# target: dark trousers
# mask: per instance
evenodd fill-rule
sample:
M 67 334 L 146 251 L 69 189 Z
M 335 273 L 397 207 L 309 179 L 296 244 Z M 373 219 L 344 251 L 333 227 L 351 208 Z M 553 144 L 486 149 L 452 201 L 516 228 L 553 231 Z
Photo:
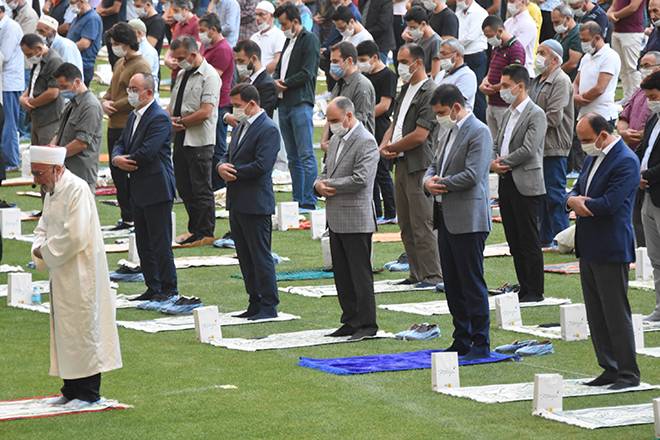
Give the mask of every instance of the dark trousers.
M 539 235 L 539 213 L 543 196 L 523 196 L 516 188 L 512 175 L 509 173 L 499 179 L 499 205 L 505 234 L 514 262 L 515 269 L 520 287 L 519 297 L 529 296 L 542 296 L 544 291 L 543 258 Z
M 137 249 L 140 259 L 140 264 L 147 288 L 154 293 L 177 294 L 177 277 L 172 249 L 172 225 L 171 220 L 172 200 L 152 205 L 140 207 L 133 204 L 133 209 Z
M 394 15 L 393 20 L 393 26 L 395 41 L 395 49 L 393 52 L 393 59 L 395 67 L 399 66 L 398 65 L 397 56 L 399 48 L 406 43 L 402 38 L 402 34 L 406 27 L 406 24 L 404 20 L 404 16 L 398 15 Z
M 604 370 L 606 376 L 610 379 L 635 384 L 639 382 L 640 374 L 636 359 L 636 354 L 630 306 L 627 298 L 629 267 L 628 263 L 598 263 L 585 261 L 580 259 L 580 276 L 590 332 L 598 363 Z
M 567 157 L 554 156 L 543 158 L 543 168 L 546 191 L 546 195 L 543 199 L 541 213 L 541 223 L 540 240 L 543 245 L 551 243 L 556 235 L 560 232 L 569 227 L 569 218 L 564 205 L 564 201 L 566 194 L 566 175 Z
M 230 209 L 230 226 L 246 290 L 249 296 L 249 309 L 256 311 L 267 309 L 274 310 L 279 303 L 274 262 L 271 254 L 272 220 L 270 215 L 243 214 Z
M 202 237 L 212 237 L 215 229 L 215 203 L 211 183 L 211 168 L 214 146 L 209 145 L 200 147 L 193 147 L 183 146 L 174 148 L 173 159 L 177 190 L 184 203 L 188 216 L 188 231 L 192 234 Z
M 133 215 L 129 198 L 128 187 L 128 173 L 110 164 L 111 175 L 115 186 L 117 190 L 117 199 L 120 208 L 122 221 L 127 222 L 133 222 Z M 108 128 L 107 133 L 108 153 L 111 158 L 114 146 L 121 136 L 123 128 Z
M 336 233 L 330 230 L 330 245 L 335 283 L 342 312 L 340 322 L 356 329 L 377 329 L 376 316 L 376 307 L 374 293 L 371 259 L 372 233 Z
M 99 400 L 101 396 L 100 397 L 101 374 L 99 373 L 92 376 L 76 379 L 63 379 L 64 384 L 61 390 L 62 395 L 66 398 L 70 400 L 78 399 L 84 401 L 91 402 L 95 402 Z
M 391 161 L 386 159 L 380 158 L 375 179 L 374 190 L 374 194 L 373 196 L 375 205 L 376 215 L 378 217 L 384 216 L 384 218 L 389 219 L 396 217 L 396 212 L 393 180 L 390 172 L 391 166 Z M 382 206 L 381 203 L 381 195 L 382 197 Z
M 542 42 L 553 38 L 556 33 L 554 30 L 553 24 L 551 18 L 551 11 L 543 11 L 542 9 L 541 13 L 542 17 L 542 21 L 540 33 L 540 42 Z
M 472 54 L 465 55 L 464 60 L 470 69 L 475 73 L 478 87 L 480 85 L 487 73 L 488 67 L 488 59 L 485 51 L 484 51 Z M 473 112 L 478 119 L 484 123 L 486 123 L 486 98 L 477 88 Z
M 218 109 L 218 118 L 216 126 L 216 143 L 214 149 L 212 164 L 212 187 L 213 191 L 217 191 L 217 190 L 225 187 L 226 185 L 224 181 L 216 171 L 217 165 L 226 152 L 227 150 L 227 132 L 228 128 L 223 119 L 224 115 L 231 112 L 231 107 L 223 107 Z
M 638 189 L 636 196 L 634 208 L 633 213 L 633 225 L 635 236 L 636 243 L 636 247 L 646 247 L 645 235 L 642 223 L 642 208 L 646 192 L 644 190 Z
M 436 204 L 436 225 L 438 233 L 438 243 L 447 301 L 452 317 L 454 328 L 453 336 L 456 346 L 461 346 L 474 352 L 485 355 L 490 354 L 488 289 L 484 277 L 484 259 L 483 254 L 488 232 L 482 232 L 459 234 L 451 234 L 446 227 L 440 206 Z

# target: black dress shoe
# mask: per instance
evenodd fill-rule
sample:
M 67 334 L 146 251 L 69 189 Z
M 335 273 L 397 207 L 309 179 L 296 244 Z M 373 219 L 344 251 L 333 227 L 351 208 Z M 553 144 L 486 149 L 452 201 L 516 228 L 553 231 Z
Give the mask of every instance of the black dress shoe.
M 582 383 L 584 384 L 582 385 L 591 386 L 603 386 L 613 384 L 617 381 L 616 380 L 609 377 L 604 374 L 601 374 L 601 375 L 590 381 Z
M 639 381 L 635 382 L 621 381 L 615 381 L 612 385 L 607 388 L 610 390 L 622 390 L 628 388 L 635 387 L 639 386 Z
M 247 320 L 251 321 L 264 320 L 270 319 L 277 318 L 278 315 L 276 310 L 265 310 L 261 309 L 258 313 L 249 317 L 247 317 Z
M 122 221 L 120 220 L 114 227 L 109 230 L 114 231 L 118 231 L 132 228 L 133 227 L 133 223 L 132 222 L 128 222 Z
M 182 245 L 191 244 L 202 239 L 203 237 L 196 234 L 193 234 L 188 237 L 188 238 L 178 243 Z
M 130 299 L 130 301 L 151 301 L 152 299 L 156 294 L 155 292 L 148 290 L 147 291 L 140 295 L 134 298 Z
M 355 329 L 350 326 L 346 324 L 345 324 L 333 332 L 325 336 L 332 337 L 338 337 L 349 336 L 353 335 L 356 331 Z
M 454 343 L 453 342 L 450 346 L 443 350 L 443 351 L 448 352 L 455 352 L 460 356 L 464 356 L 470 352 L 470 348 Z
M 160 302 L 168 301 L 173 295 L 164 293 L 160 293 L 152 296 L 151 301 Z
M 526 295 L 518 298 L 520 303 L 525 303 L 540 302 L 544 300 L 544 299 L 543 295 L 536 295 L 528 294 Z
M 0 209 L 7 208 L 12 208 L 16 206 L 16 205 L 17 204 L 8 202 L 5 200 L 0 200 Z
M 233 317 L 240 318 L 248 318 L 253 316 L 259 313 L 259 308 L 257 307 L 248 307 L 248 309 L 244 312 L 236 315 L 232 315 Z
M 396 285 L 413 285 L 418 283 L 418 282 L 409 278 L 406 278 L 406 279 L 393 283 Z
M 375 336 L 377 333 L 377 328 L 360 328 L 362 329 L 358 329 L 349 337 L 348 341 L 358 341 Z

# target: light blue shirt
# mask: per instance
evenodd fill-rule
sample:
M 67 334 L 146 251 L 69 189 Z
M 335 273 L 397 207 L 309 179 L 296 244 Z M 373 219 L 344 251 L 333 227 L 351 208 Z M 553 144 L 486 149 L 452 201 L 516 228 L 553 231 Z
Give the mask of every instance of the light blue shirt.
M 546 11 L 550 12 L 553 10 L 562 3 L 562 0 L 547 0 L 542 3 L 538 4 L 541 11 Z
M 159 97 L 158 88 L 158 74 L 160 66 L 159 56 L 155 48 L 149 43 L 145 37 L 140 41 L 139 48 L 140 53 L 149 64 L 151 69 L 152 76 L 153 76 L 156 85 L 154 97 L 157 101 Z
M 79 69 L 82 74 L 83 71 L 83 67 L 81 54 L 76 44 L 67 38 L 63 37 L 58 34 L 56 34 L 51 47 L 58 53 L 63 60 L 65 62 L 73 64 Z
M 218 0 L 215 7 L 215 11 L 220 19 L 222 34 L 232 48 L 237 44 L 239 36 L 240 20 L 240 6 L 237 0 Z
M 477 88 L 477 82 L 475 73 L 464 63 L 459 69 L 447 72 L 443 78 L 435 83 L 439 85 L 444 84 L 451 84 L 456 86 L 462 93 L 466 101 L 466 108 L 472 110 L 474 106 L 475 95 Z
M 19 24 L 10 18 L 5 14 L 0 23 L 0 49 L 4 59 L 2 68 L 3 82 L 3 91 L 8 92 L 25 91 L 25 75 L 24 56 L 20 48 L 20 42 L 23 36 L 23 32 Z

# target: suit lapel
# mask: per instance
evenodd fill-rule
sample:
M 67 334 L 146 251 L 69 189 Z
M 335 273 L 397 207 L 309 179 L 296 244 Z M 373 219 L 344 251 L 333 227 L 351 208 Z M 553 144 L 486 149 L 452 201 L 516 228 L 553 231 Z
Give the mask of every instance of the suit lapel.
M 157 105 L 155 101 L 150 104 L 150 105 L 145 111 L 134 130 L 132 130 L 134 122 L 137 117 L 135 113 L 131 112 L 129 119 L 127 122 L 127 126 L 131 128 L 128 134 L 129 136 L 128 140 L 130 143 L 129 151 L 132 151 L 136 139 L 141 127 L 142 127 L 149 115 L 152 110 L 152 106 L 155 104 Z
M 336 170 L 340 162 L 344 158 L 351 147 L 356 141 L 358 137 L 357 132 L 362 128 L 357 126 L 348 139 L 344 140 L 344 145 L 339 155 L 334 162 L 332 171 L 331 176 Z M 338 149 L 341 142 L 340 138 L 337 148 Z
M 262 118 L 266 113 L 262 113 L 254 122 L 255 123 L 250 124 L 246 121 L 243 122 L 241 132 L 237 133 L 239 135 L 236 139 L 236 147 L 234 152 L 232 156 L 236 157 L 244 144 L 245 144 L 247 139 L 250 134 L 251 136 L 252 129 L 256 129 L 262 123 Z
M 523 110 L 517 122 L 512 131 L 511 135 L 511 139 L 513 139 L 515 135 L 516 135 L 518 131 L 526 122 L 530 116 L 530 112 L 528 110 L 527 112 L 529 105 L 533 102 L 530 100 Z M 510 151 L 511 153 L 511 148 Z
M 468 130 L 468 126 L 471 122 L 472 115 L 469 115 L 467 120 L 465 121 L 456 134 L 453 142 L 452 147 L 448 154 L 447 160 L 445 162 L 445 169 L 446 169 L 453 159 L 459 147 L 462 143 L 465 136 Z M 443 176 L 445 171 L 445 170 L 441 170 Z

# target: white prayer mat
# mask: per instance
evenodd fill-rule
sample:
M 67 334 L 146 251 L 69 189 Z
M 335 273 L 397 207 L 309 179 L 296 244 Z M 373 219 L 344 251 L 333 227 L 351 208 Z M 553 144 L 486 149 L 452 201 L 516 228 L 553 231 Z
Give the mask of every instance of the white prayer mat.
M 39 219 L 39 217 L 38 217 L 33 214 L 35 212 L 33 211 L 22 211 L 21 214 L 21 221 L 38 221 Z
M 318 298 L 329 296 L 337 296 L 336 285 L 321 285 L 319 286 L 296 286 L 278 287 L 278 291 L 304 296 Z M 436 290 L 434 286 L 422 288 L 415 288 L 414 285 L 401 285 L 395 284 L 403 280 L 383 280 L 374 282 L 374 293 L 404 292 L 413 291 L 431 291 Z
M 273 334 L 263 338 L 254 339 L 234 338 L 225 338 L 212 342 L 212 345 L 235 350 L 246 351 L 252 352 L 262 350 L 295 348 L 331 344 L 348 342 L 349 336 L 343 337 L 329 337 L 325 335 L 332 333 L 336 329 L 322 329 L 320 330 L 310 330 L 288 333 Z M 375 336 L 368 339 L 383 338 L 395 338 L 394 334 L 382 331 L 379 331 Z
M 154 320 L 132 321 L 117 321 L 118 326 L 130 329 L 151 333 L 155 333 L 167 331 L 189 330 L 195 328 L 194 318 L 191 314 L 184 316 L 180 316 L 152 319 Z M 260 320 L 249 320 L 246 318 L 238 318 L 233 316 L 241 313 L 244 311 L 234 311 L 236 312 L 224 313 L 219 314 L 220 323 L 221 327 L 237 325 L 252 324 L 257 324 L 267 322 L 274 322 L 296 320 L 301 318 L 299 316 L 278 312 L 278 317 Z
M 237 257 L 233 255 L 216 255 L 214 256 L 196 256 L 178 257 L 174 258 L 174 261 L 176 269 L 184 269 L 194 267 L 232 266 L 240 264 Z M 125 266 L 130 268 L 139 266 L 138 265 L 127 260 L 122 259 L 118 261 L 118 265 Z M 283 258 L 283 261 L 288 261 L 288 258 Z
M 534 382 L 526 383 L 500 384 L 491 385 L 451 388 L 439 388 L 436 391 L 442 394 L 474 400 L 478 402 L 491 404 L 521 401 L 529 401 L 533 400 Z M 658 389 L 658 386 L 650 385 L 646 383 L 642 383 L 638 386 L 621 390 L 611 390 L 606 386 L 598 387 L 582 385 L 593 378 L 588 378 L 586 379 L 567 379 L 563 381 L 563 397 L 575 397 L 588 396 Z
M 654 280 L 644 280 L 646 281 L 638 280 L 633 280 L 629 281 L 629 287 L 644 290 L 648 290 L 655 291 Z
M 130 299 L 138 295 L 130 295 L 116 294 L 116 309 L 138 308 L 136 307 L 143 302 L 141 301 L 130 301 Z M 40 313 L 49 314 L 50 312 L 50 302 L 44 302 L 40 304 L 18 304 L 13 307 L 36 312 Z
M 1 264 L 0 267 L 0 273 L 20 272 L 24 272 L 23 268 L 21 266 L 15 265 Z
M 44 280 L 40 281 L 34 281 L 32 284 L 33 289 L 36 288 L 39 293 L 43 294 L 49 292 L 50 284 L 49 280 Z M 8 285 L 3 283 L 0 287 L 0 297 L 6 297 L 8 294 Z
M 496 257 L 511 256 L 510 250 L 507 243 L 500 243 L 498 244 L 486 245 L 484 249 L 484 257 L 487 258 L 492 257 Z
M 660 347 L 646 347 L 644 348 L 639 348 L 636 350 L 637 354 L 645 355 L 648 356 L 653 357 L 660 358 Z
M 117 243 L 105 243 L 104 248 L 106 253 L 117 253 L 128 252 L 129 248 L 128 240 Z M 172 241 L 172 249 L 180 248 L 183 246 L 180 244 Z
M 439 315 L 446 315 L 450 313 L 448 304 L 446 300 L 437 300 L 435 301 L 413 303 L 391 304 L 378 305 L 379 308 L 392 311 L 408 313 L 426 316 Z M 543 301 L 537 302 L 530 302 L 520 303 L 520 308 L 546 306 L 555 306 L 572 303 L 570 299 L 564 298 L 545 297 Z M 495 310 L 495 296 L 489 296 L 489 310 Z
M 643 321 L 643 328 L 644 332 L 649 332 L 660 331 L 660 322 L 656 321 L 657 322 L 653 322 Z
M 41 198 L 41 196 L 40 192 L 36 191 L 17 191 L 16 194 L 20 196 L 24 196 L 36 198 Z
M 2 181 L 2 186 L 24 186 L 31 185 L 34 183 L 34 179 L 31 177 L 15 177 L 13 178 L 9 178 Z
M 229 217 L 229 211 L 225 209 L 215 210 L 215 218 L 218 219 L 228 219 Z
M 541 327 L 537 325 L 522 325 L 520 326 L 506 326 L 502 329 L 505 330 L 551 339 L 561 339 L 561 326 L 545 327 Z M 660 331 L 660 324 L 644 322 L 643 325 L 643 332 L 649 332 Z M 590 334 L 588 328 L 586 333 Z
M 290 184 L 274 184 L 273 187 L 274 192 L 283 193 L 288 193 L 293 191 L 292 185 Z
M 0 401 L 0 421 L 6 421 L 22 419 L 50 417 L 91 412 L 97 412 L 116 409 L 127 409 L 132 407 L 114 400 L 101 399 L 98 403 L 83 406 L 83 408 L 72 405 L 53 405 L 50 403 L 58 398 L 57 395 L 52 397 L 42 397 L 18 400 Z
M 651 403 L 645 404 L 605 407 L 551 412 L 547 411 L 541 411 L 537 415 L 546 419 L 552 420 L 587 429 L 609 428 L 645 424 L 652 424 L 654 421 L 653 408 Z
M 128 238 L 131 232 L 127 229 L 117 231 L 105 230 L 102 227 L 102 233 L 103 239 L 109 239 Z M 34 242 L 35 237 L 34 234 L 26 234 L 24 235 L 16 236 L 11 238 L 19 241 L 30 242 L 30 243 Z M 126 250 L 128 250 L 128 243 L 126 243 Z

